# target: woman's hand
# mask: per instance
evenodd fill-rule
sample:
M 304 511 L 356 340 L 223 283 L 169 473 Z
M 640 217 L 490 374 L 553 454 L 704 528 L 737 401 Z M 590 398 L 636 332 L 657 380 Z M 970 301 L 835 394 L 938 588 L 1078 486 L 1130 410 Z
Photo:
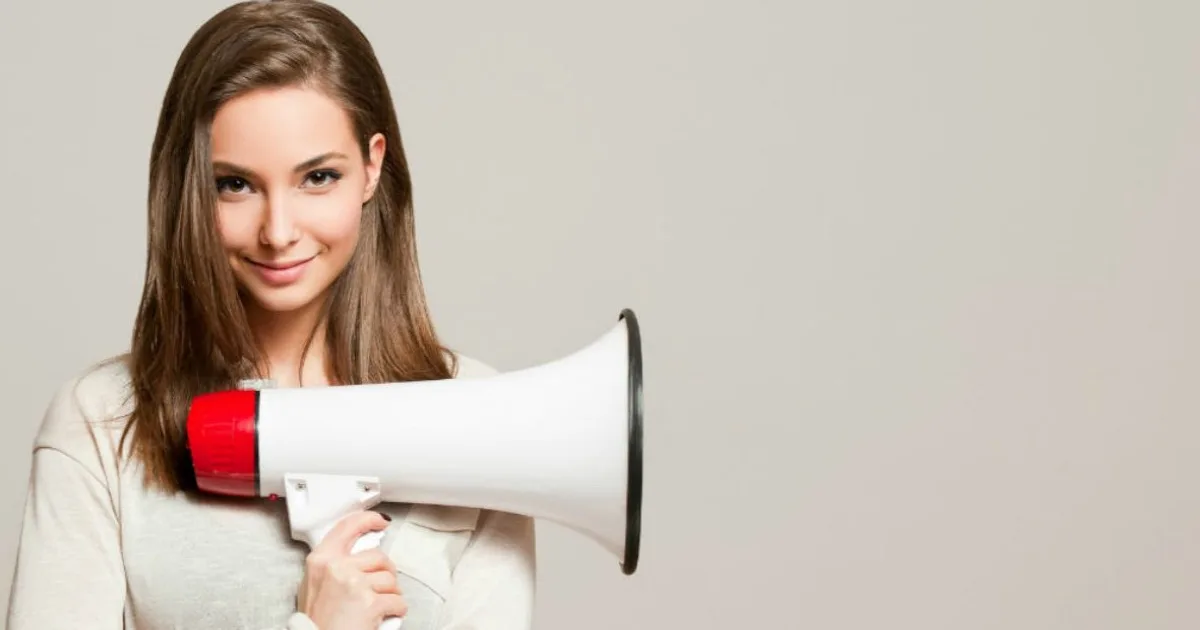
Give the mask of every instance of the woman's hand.
M 377 548 L 351 554 L 354 543 L 362 534 L 387 528 L 388 519 L 375 511 L 366 511 L 343 518 L 309 554 L 306 561 L 305 576 L 298 594 L 298 610 L 305 614 L 322 630 L 375 630 L 385 617 L 404 616 L 407 612 L 407 605 L 398 586 L 395 567 L 388 556 Z

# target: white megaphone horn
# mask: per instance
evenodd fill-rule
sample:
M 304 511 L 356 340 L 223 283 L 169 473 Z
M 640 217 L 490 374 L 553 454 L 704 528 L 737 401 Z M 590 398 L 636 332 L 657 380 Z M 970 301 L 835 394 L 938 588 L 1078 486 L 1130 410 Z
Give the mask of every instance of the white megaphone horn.
M 554 522 L 591 538 L 617 557 L 626 576 L 637 571 L 640 544 L 643 452 L 642 352 L 639 325 L 632 309 L 621 310 L 618 325 L 586 347 L 566 357 L 534 367 L 485 377 L 305 388 L 239 389 L 203 394 L 192 400 L 187 421 L 188 454 L 199 490 L 220 495 L 285 499 L 293 538 L 315 547 L 340 518 L 382 502 L 429 504 L 499 510 Z M 380 533 L 364 535 L 355 549 L 378 545 Z

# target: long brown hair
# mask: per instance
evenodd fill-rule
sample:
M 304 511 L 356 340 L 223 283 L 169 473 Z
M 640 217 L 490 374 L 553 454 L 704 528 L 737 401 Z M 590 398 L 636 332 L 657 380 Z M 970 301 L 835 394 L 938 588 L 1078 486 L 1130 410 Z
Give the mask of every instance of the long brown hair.
M 389 88 L 371 45 L 361 31 L 339 10 L 313 0 L 245 1 L 226 8 L 203 24 L 184 47 L 165 93 L 150 158 L 148 206 L 148 243 L 144 287 L 135 323 L 129 360 L 133 409 L 121 441 L 129 440 L 131 454 L 143 464 L 147 485 L 167 490 L 189 489 L 194 482 L 187 462 L 184 424 L 191 399 L 198 393 L 235 386 L 239 379 L 262 377 L 262 359 L 254 342 L 241 298 L 216 230 L 216 192 L 210 160 L 210 128 L 216 110 L 230 98 L 254 89 L 295 85 L 313 86 L 337 101 L 347 110 L 366 159 L 369 137 L 380 132 L 387 139 L 380 180 L 362 215 L 360 242 L 345 271 L 332 285 L 325 315 L 328 371 L 332 381 L 345 384 L 447 378 L 455 372 L 454 355 L 439 343 L 429 316 L 416 255 L 411 181 Z

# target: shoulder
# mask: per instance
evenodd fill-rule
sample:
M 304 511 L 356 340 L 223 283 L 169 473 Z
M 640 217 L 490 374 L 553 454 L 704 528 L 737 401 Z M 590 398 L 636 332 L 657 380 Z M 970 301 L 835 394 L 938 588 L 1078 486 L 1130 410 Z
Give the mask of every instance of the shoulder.
M 125 355 L 118 355 L 99 362 L 79 371 L 58 386 L 47 404 L 33 443 L 33 449 L 48 448 L 61 451 L 82 463 L 100 465 L 115 445 L 129 412 L 131 398 L 130 381 Z
M 455 378 L 475 378 L 493 376 L 499 374 L 499 370 L 480 360 L 457 352 L 450 352 L 457 365 Z

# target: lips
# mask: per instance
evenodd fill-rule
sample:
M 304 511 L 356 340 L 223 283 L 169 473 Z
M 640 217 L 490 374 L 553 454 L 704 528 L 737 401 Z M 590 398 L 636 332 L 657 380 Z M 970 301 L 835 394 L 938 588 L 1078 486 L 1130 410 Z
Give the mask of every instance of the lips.
M 287 262 L 264 262 L 247 259 L 247 261 L 256 266 L 262 267 L 269 270 L 281 271 L 294 268 L 307 263 L 316 257 L 314 256 L 306 258 Z
M 249 259 L 245 259 L 249 266 L 265 284 L 276 287 L 286 286 L 296 282 L 303 276 L 309 262 L 316 258 L 315 255 L 304 259 L 284 261 L 257 261 Z

